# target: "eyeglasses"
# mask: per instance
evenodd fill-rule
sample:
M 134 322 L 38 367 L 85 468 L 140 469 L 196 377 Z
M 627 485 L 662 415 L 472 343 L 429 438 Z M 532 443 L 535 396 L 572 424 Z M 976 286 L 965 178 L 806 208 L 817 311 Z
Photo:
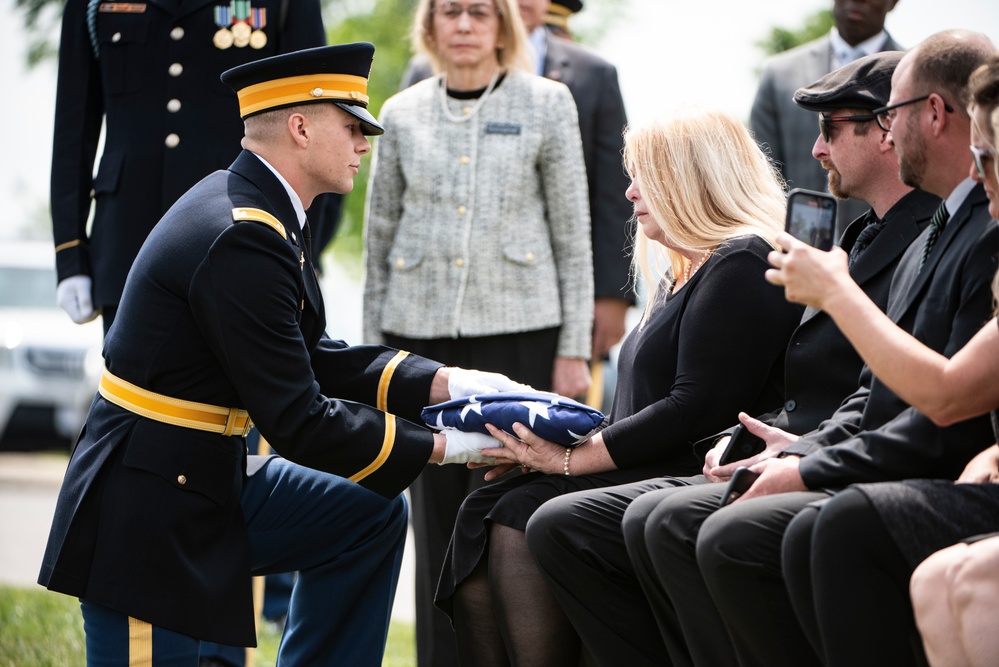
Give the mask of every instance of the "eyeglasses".
M 873 113 L 876 117 L 877 122 L 880 128 L 886 132 L 891 131 L 891 126 L 896 115 L 895 110 L 902 107 L 929 99 L 933 94 L 928 94 L 922 96 L 894 104 L 875 109 Z M 944 107 L 947 113 L 955 111 L 950 105 L 944 102 Z
M 456 2 L 445 2 L 439 7 L 432 8 L 431 12 L 435 13 L 450 21 L 457 21 L 463 13 L 467 13 L 471 20 L 478 23 L 485 23 L 493 17 L 501 14 L 500 10 L 488 4 L 482 3 L 476 3 L 464 6 Z
M 831 124 L 837 122 L 852 122 L 856 123 L 873 121 L 875 118 L 874 114 L 838 116 L 832 116 L 824 113 L 819 113 L 819 125 L 820 133 L 824 141 L 829 143 L 831 134 Z
M 996 149 L 991 147 L 984 148 L 971 145 L 970 148 L 977 171 L 982 180 L 986 179 L 985 162 L 994 160 L 996 153 Z

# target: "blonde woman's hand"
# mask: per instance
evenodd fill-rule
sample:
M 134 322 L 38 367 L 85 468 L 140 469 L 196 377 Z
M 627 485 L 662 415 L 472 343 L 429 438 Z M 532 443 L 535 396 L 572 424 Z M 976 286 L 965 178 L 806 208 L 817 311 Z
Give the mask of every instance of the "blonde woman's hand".
M 507 464 L 514 467 L 519 466 L 550 474 L 562 474 L 566 448 L 537 436 L 528 427 L 516 422 L 513 426 L 514 436 L 487 423 L 487 428 L 494 438 L 502 443 L 502 447 L 482 450 L 482 455 L 494 458 L 498 465 Z M 495 479 L 504 473 L 493 470 L 486 474 L 486 480 Z

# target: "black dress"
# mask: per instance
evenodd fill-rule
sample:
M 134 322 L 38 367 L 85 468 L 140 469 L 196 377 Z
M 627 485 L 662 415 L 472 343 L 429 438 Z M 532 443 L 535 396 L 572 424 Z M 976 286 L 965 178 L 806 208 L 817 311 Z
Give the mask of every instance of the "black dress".
M 681 289 L 658 301 L 645 325 L 632 331 L 620 349 L 618 380 L 609 425 L 603 432 L 604 442 L 618 469 L 601 473 L 573 476 L 533 473 L 504 479 L 475 491 L 465 500 L 459 512 L 434 602 L 450 615 L 451 599 L 458 584 L 474 570 L 485 550 L 489 524 L 495 522 L 523 531 L 533 512 L 545 501 L 566 493 L 621 484 L 661 476 L 686 476 L 700 473 L 704 456 L 695 452 L 692 444 L 735 423 L 739 410 L 759 415 L 782 404 L 785 347 L 800 319 L 803 309 L 786 301 L 782 290 L 767 283 L 764 278 L 770 246 L 761 238 L 746 235 L 723 243 Z
M 937 551 L 963 541 L 972 542 L 982 536 L 999 531 L 999 483 L 957 484 L 948 480 L 920 479 L 898 482 L 860 485 L 856 487 L 867 497 L 887 528 L 891 537 L 913 569 L 926 558 Z M 999 439 L 999 412 L 993 411 L 992 416 L 993 429 Z

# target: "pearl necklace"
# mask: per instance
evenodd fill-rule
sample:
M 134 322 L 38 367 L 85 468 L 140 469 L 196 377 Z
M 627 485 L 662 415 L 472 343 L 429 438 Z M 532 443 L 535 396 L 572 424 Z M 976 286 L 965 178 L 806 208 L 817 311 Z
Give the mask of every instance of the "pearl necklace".
M 689 282 L 691 276 L 695 274 L 699 270 L 706 260 L 710 257 L 713 252 L 712 248 L 702 255 L 700 260 L 691 268 L 690 262 L 686 267 L 684 273 L 684 283 Z
M 443 113 L 446 118 L 452 122 L 460 123 L 469 121 L 478 112 L 492 92 L 496 85 L 501 73 L 501 68 L 497 67 L 486 89 L 473 106 L 465 108 L 463 115 L 458 116 L 451 112 L 448 105 L 447 92 L 447 73 L 443 74 L 441 80 L 439 88 L 439 97 Z

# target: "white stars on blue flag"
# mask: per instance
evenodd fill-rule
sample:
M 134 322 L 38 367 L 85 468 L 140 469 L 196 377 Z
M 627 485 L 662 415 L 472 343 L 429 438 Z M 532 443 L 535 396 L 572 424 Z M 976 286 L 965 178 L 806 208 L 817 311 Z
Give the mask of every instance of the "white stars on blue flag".
M 540 437 L 563 446 L 571 446 L 579 443 L 606 425 L 606 419 L 601 412 L 564 396 L 546 392 L 499 392 L 458 399 L 424 408 L 422 416 L 427 425 L 437 429 L 454 428 L 464 431 L 488 433 L 484 425 L 489 423 L 509 433 L 513 433 L 512 425 L 518 422 L 527 426 Z

